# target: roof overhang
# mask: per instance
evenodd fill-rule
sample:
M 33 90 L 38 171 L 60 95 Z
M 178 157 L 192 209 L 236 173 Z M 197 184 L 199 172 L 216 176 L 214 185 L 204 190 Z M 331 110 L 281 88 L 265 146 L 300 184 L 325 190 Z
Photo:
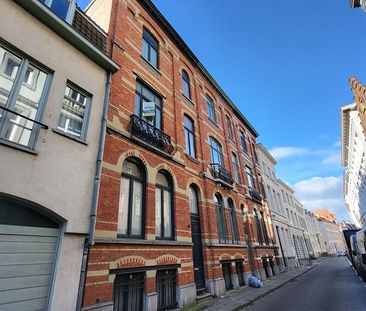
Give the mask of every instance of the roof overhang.
M 50 9 L 38 0 L 12 0 L 15 2 L 48 27 L 60 36 L 102 68 L 109 72 L 113 73 L 119 70 L 120 66 L 109 57 L 97 48 L 85 38 L 69 24 L 57 15 Z

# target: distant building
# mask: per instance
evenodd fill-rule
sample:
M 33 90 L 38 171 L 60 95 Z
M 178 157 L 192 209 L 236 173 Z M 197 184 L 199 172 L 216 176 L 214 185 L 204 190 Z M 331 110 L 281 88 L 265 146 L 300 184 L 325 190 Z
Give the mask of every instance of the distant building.
M 309 239 L 310 240 L 306 239 L 306 242 L 308 246 L 309 252 L 309 254 L 315 256 L 313 257 L 317 257 L 321 256 L 322 251 L 321 246 L 322 245 L 321 241 L 322 239 L 318 225 L 317 217 L 311 211 L 305 210 L 305 222 Z
M 78 294 L 82 294 L 78 282 L 84 278 L 81 269 L 85 243 L 92 223 L 91 211 L 93 199 L 99 139 L 102 135 L 102 116 L 108 101 L 106 89 L 108 78 L 119 66 L 108 57 L 106 46 L 106 34 L 75 6 L 75 1 L 0 0 L 0 228 L 0 310 L 48 310 L 67 311 L 76 309 Z
M 312 210 L 312 213 L 317 216 L 327 220 L 331 222 L 336 222 L 336 215 L 334 213 L 330 213 L 328 210 L 324 209 L 320 210 Z
M 366 11 L 366 0 L 350 0 L 350 7 L 352 8 L 356 8 L 360 7 L 364 10 Z
M 295 252 L 294 261 L 295 264 L 301 264 L 305 259 L 309 257 L 309 253 L 305 241 L 305 234 L 306 229 L 304 217 L 304 209 L 302 205 L 296 198 L 294 195 L 294 190 L 290 187 L 284 182 L 278 178 L 277 182 L 281 193 L 282 205 L 286 212 L 286 217 L 288 221 L 289 227 L 288 235 L 292 245 Z
M 342 164 L 345 168 L 344 172 L 343 189 L 345 199 L 345 203 L 351 217 L 352 222 L 357 226 L 365 228 L 366 224 L 366 220 L 365 216 L 366 208 L 366 156 L 365 152 L 366 148 L 366 142 L 365 135 L 366 121 L 365 106 L 366 96 L 362 93 L 366 91 L 365 86 L 361 84 L 354 78 L 351 79 L 352 92 L 354 93 L 355 104 L 348 105 L 341 108 L 341 137 L 342 149 Z
M 261 144 L 257 144 L 258 155 L 264 183 L 265 193 L 266 194 L 265 199 L 269 207 L 271 213 L 273 229 L 276 236 L 277 248 L 277 256 L 279 259 L 279 269 L 286 269 L 294 267 L 295 263 L 294 258 L 295 258 L 295 254 L 289 232 L 289 225 L 284 205 L 282 201 L 279 187 L 277 181 L 275 166 L 277 162 L 264 146 Z
M 360 228 L 356 226 L 356 225 L 349 221 L 343 221 L 339 223 L 338 223 L 342 231 L 343 230 L 349 230 L 354 229 L 358 229 Z
M 343 235 L 340 228 L 338 224 L 332 222 L 318 216 L 317 222 L 318 220 L 318 226 L 321 234 L 322 240 L 322 254 L 334 255 L 338 252 L 345 252 L 346 247 Z
M 255 148 L 258 133 L 207 71 L 182 39 L 150 0 L 94 0 L 85 12 L 109 34 L 113 59 L 123 66 L 113 77 L 108 116 L 100 191 L 96 223 L 95 242 L 89 253 L 83 303 L 84 310 L 166 310 L 189 305 L 208 295 L 222 296 L 229 290 L 241 288 L 253 273 L 264 279 L 276 274 L 275 244 L 269 211 L 263 199 L 260 168 Z

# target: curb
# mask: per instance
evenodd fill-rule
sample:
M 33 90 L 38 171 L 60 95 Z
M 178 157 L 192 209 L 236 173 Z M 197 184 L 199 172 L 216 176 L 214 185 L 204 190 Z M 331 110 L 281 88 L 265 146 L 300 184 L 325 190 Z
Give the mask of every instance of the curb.
M 280 288 L 297 278 L 310 271 L 320 265 L 318 264 L 316 264 L 314 265 L 305 271 L 293 277 L 281 284 L 254 298 L 248 302 L 243 304 L 240 306 L 236 307 L 229 311 L 239 311 L 245 307 L 252 305 L 257 301 L 269 294 Z

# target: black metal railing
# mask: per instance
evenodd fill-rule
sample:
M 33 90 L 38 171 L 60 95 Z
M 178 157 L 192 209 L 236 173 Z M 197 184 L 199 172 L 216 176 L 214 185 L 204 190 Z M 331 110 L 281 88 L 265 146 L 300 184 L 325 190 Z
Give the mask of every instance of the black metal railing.
M 221 164 L 216 163 L 212 163 L 211 166 L 211 173 L 214 179 L 217 179 L 222 181 L 226 183 L 227 184 L 232 185 L 234 182 L 234 180 L 230 172 L 220 165 Z
M 261 194 L 256 189 L 249 187 L 249 193 L 250 195 L 253 200 L 258 202 L 261 203 L 263 198 Z
M 165 152 L 170 154 L 173 152 L 174 148 L 171 142 L 170 136 L 161 131 L 157 128 L 152 125 L 139 117 L 135 115 L 131 115 L 131 118 L 129 126 L 129 130 L 132 135 L 161 150 Z
M 21 113 L 10 109 L 5 107 L 0 106 L 0 119 L 1 139 L 4 140 L 33 149 L 34 145 L 34 136 L 37 131 L 41 128 L 48 129 L 48 126 L 27 116 L 22 115 Z
M 2 106 L 0 106 L 0 110 L 6 111 L 11 113 L 12 114 L 20 117 L 28 121 L 30 121 L 44 128 L 44 129 L 48 129 L 48 126 L 42 123 L 28 117 L 23 115 L 22 114 L 15 111 Z M 3 114 L 0 111 L 0 118 L 1 118 Z
M 158 301 L 157 308 L 159 311 L 163 311 L 172 309 L 176 309 L 178 305 L 176 295 L 176 272 L 175 268 L 170 270 L 164 270 L 158 271 L 156 276 L 157 282 L 157 299 Z

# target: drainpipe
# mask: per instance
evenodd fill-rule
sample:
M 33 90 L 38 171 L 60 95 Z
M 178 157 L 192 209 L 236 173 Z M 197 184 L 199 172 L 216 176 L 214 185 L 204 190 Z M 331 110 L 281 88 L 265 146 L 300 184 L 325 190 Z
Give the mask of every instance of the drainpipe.
M 94 240 L 96 220 L 96 213 L 98 201 L 101 170 L 101 167 L 104 149 L 105 138 L 107 123 L 107 115 L 108 107 L 111 85 L 112 74 L 113 73 L 109 72 L 107 78 L 103 106 L 101 125 L 98 148 L 93 187 L 92 200 L 90 215 L 89 237 L 86 240 L 84 245 L 82 261 L 78 293 L 76 309 L 78 311 L 82 310 L 81 309 L 85 283 L 87 262 L 90 246 L 94 245 Z

